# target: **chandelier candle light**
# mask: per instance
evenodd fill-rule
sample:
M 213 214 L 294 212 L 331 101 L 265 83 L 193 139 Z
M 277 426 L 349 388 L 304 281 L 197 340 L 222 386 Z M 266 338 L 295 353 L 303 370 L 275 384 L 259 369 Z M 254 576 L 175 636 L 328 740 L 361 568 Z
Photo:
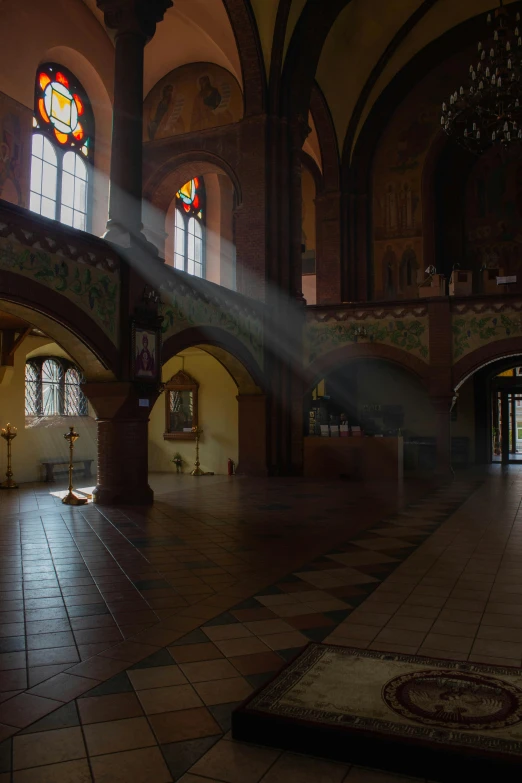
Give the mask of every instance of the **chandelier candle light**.
M 500 5 L 493 14 L 488 14 L 487 21 L 492 27 L 492 38 L 486 43 L 478 42 L 478 62 L 470 65 L 467 86 L 462 86 L 450 96 L 449 101 L 442 104 L 441 126 L 448 135 L 452 136 L 465 148 L 480 155 L 491 144 L 499 144 L 506 148 L 516 141 L 522 141 L 522 29 L 520 21 L 520 13 L 510 14 L 501 0 Z
M 12 426 L 8 423 L 6 427 L 1 429 L 0 433 L 1 437 L 5 439 L 7 443 L 7 467 L 6 476 L 7 480 L 0 485 L 0 489 L 14 489 L 18 486 L 12 479 L 13 475 L 11 461 L 11 447 L 12 441 L 17 435 L 17 428 Z
M 79 438 L 79 434 L 75 431 L 73 426 L 71 426 L 68 433 L 64 434 L 64 438 L 69 442 L 69 481 L 68 494 L 62 498 L 62 503 L 77 506 L 86 504 L 89 500 L 86 498 L 78 498 L 73 492 L 73 484 L 72 480 L 73 472 L 74 443 Z

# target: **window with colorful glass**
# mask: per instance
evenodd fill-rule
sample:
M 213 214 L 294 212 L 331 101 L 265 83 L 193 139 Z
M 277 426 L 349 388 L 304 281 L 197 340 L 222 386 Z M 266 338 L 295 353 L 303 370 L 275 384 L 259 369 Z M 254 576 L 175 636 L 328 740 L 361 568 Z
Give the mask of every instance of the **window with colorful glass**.
M 203 178 L 195 177 L 184 184 L 176 194 L 176 201 L 174 235 L 174 265 L 176 269 L 200 277 L 205 277 L 204 250 L 204 236 L 205 194 Z
M 92 110 L 87 96 L 79 81 L 66 67 L 53 63 L 45 63 L 38 68 L 35 89 L 35 113 L 33 121 L 30 197 L 30 209 L 37 213 L 84 231 L 89 229 L 89 186 L 88 165 L 93 160 L 94 122 Z

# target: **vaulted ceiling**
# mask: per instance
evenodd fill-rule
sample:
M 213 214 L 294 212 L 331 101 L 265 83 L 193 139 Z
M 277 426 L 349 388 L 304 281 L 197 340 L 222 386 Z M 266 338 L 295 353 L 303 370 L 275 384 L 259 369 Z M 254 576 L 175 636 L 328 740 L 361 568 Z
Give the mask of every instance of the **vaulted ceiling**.
M 420 51 L 451 28 L 496 6 L 496 0 L 363 0 L 326 0 L 337 5 L 339 11 L 322 47 L 316 70 L 316 80 L 326 98 L 333 120 L 340 150 L 349 127 L 351 146 L 355 143 L 369 113 L 382 92 L 398 72 Z M 171 69 L 191 61 L 211 61 L 229 69 L 242 84 L 241 66 L 236 40 L 241 31 L 233 31 L 224 0 L 175 0 L 173 8 L 168 10 L 145 54 L 145 93 Z M 294 39 L 303 33 L 298 20 L 311 7 L 325 0 L 243 0 L 254 19 L 267 81 L 270 73 L 275 41 L 279 39 L 279 55 L 282 70 Z M 102 24 L 103 20 L 94 0 L 83 0 Z M 277 30 L 277 24 L 284 24 L 284 31 Z

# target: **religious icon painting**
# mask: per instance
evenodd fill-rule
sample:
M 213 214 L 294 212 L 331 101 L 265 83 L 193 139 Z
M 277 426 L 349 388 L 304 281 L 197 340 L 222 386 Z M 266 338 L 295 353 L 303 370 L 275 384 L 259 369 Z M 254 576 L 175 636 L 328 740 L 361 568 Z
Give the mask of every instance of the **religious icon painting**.
M 147 381 L 156 382 L 159 378 L 161 369 L 160 350 L 160 338 L 159 331 L 148 327 L 141 326 L 134 324 L 132 332 L 132 362 L 131 373 L 134 378 Z

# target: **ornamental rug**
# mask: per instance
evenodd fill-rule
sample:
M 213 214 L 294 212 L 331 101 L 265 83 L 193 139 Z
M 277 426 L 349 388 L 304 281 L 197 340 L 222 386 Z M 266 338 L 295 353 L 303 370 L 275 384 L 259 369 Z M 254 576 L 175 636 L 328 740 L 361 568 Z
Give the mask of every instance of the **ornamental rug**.
M 343 760 L 444 781 L 462 781 L 468 773 L 486 772 L 498 780 L 509 780 L 522 763 L 522 669 L 493 666 L 311 643 L 270 682 L 248 699 L 233 715 L 232 729 L 234 738 Z

